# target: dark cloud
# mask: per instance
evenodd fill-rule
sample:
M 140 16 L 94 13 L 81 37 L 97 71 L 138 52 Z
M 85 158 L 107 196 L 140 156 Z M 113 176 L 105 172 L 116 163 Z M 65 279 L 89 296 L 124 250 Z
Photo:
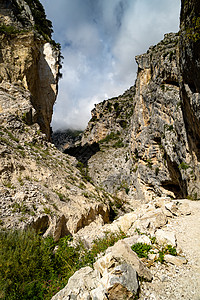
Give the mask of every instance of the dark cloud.
M 179 22 L 180 0 L 166 0 L 164 1 L 156 0 L 58 0 L 40 0 L 45 8 L 48 18 L 52 20 L 54 29 L 54 39 L 62 44 L 62 53 L 64 57 L 63 70 L 63 78 L 60 82 L 58 99 L 54 110 L 53 125 L 53 129 L 70 127 L 75 128 L 84 128 L 90 117 L 90 112 L 94 104 L 107 98 L 118 95 L 134 84 L 137 67 L 134 60 L 135 56 L 146 51 L 150 45 L 155 44 L 163 38 L 164 33 L 174 31 L 178 31 Z

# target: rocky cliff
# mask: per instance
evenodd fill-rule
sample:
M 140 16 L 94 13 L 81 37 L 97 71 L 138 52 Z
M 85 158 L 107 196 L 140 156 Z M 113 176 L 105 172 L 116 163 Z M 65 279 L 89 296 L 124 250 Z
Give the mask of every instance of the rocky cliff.
M 195 61 L 196 67 L 196 73 L 198 73 L 196 59 L 191 57 L 196 55 L 193 48 L 197 47 L 196 43 L 190 38 L 193 47 L 191 51 L 188 43 L 184 42 L 185 35 L 183 29 L 179 34 L 166 34 L 163 40 L 155 46 L 150 47 L 147 53 L 136 57 L 138 68 L 137 79 L 134 87 L 127 91 L 123 96 L 105 101 L 97 105 L 92 112 L 92 117 L 82 137 L 82 145 L 96 143 L 100 144 L 100 150 L 93 156 L 88 161 L 90 175 L 97 184 L 119 195 L 119 191 L 126 191 L 126 200 L 137 199 L 149 200 L 156 196 L 169 196 L 175 198 L 189 198 L 196 199 L 200 198 L 199 179 L 199 134 L 199 96 L 196 90 L 187 82 L 186 78 L 192 79 L 189 73 L 190 68 L 187 68 L 186 61 L 190 65 L 189 59 Z
M 167 34 L 159 44 L 150 47 L 146 54 L 137 56 L 138 71 L 135 85 L 121 95 L 98 104 L 92 112 L 92 117 L 80 140 L 67 134 L 68 143 L 63 153 L 48 141 L 50 137 L 50 124 L 53 106 L 56 97 L 60 63 L 58 46 L 51 39 L 51 22 L 47 20 L 43 8 L 38 0 L 3 0 L 0 4 L 0 190 L 1 213 L 0 224 L 2 236 L 11 228 L 33 229 L 41 235 L 54 237 L 47 254 L 53 260 L 58 250 L 59 265 L 62 269 L 61 261 L 64 256 L 64 268 L 63 278 L 57 278 L 54 273 L 54 286 L 50 288 L 51 277 L 46 283 L 37 281 L 37 289 L 34 281 L 27 282 L 27 296 L 33 290 L 33 297 L 44 297 L 45 293 L 50 290 L 50 294 L 65 285 L 68 278 L 78 267 L 90 264 L 93 268 L 86 266 L 71 277 L 67 286 L 52 299 L 64 299 L 68 297 L 79 299 L 132 299 L 136 296 L 140 299 L 198 299 L 200 283 L 199 272 L 199 226 L 200 209 L 197 201 L 200 197 L 199 150 L 199 94 L 200 90 L 199 81 L 199 9 L 198 0 L 182 1 L 181 22 L 180 32 Z M 124 241 L 120 241 L 97 258 L 98 249 L 94 249 L 95 257 L 91 251 L 92 244 L 111 245 L 110 241 L 115 236 L 127 237 Z M 0 277 L 3 286 L 0 296 L 7 298 L 7 291 L 13 281 Z M 67 235 L 73 236 L 73 241 L 69 245 L 68 237 L 55 249 L 56 242 Z M 146 255 L 140 260 L 137 255 L 137 247 L 142 248 Z M 24 296 L 24 280 L 23 273 L 21 287 Z M 15 287 L 10 287 L 16 297 Z M 11 273 L 6 267 L 6 275 Z M 92 264 L 94 257 L 96 262 Z
M 8 0 L 1 2 L 0 10 L 0 42 L 1 46 L 0 53 L 0 81 L 3 89 L 5 88 L 4 83 L 7 82 L 23 87 L 31 93 L 30 101 L 32 109 L 26 112 L 24 116 L 29 124 L 37 122 L 40 126 L 41 130 L 45 133 L 48 140 L 50 137 L 50 124 L 53 110 L 53 106 L 56 99 L 60 65 L 60 53 L 57 45 L 51 40 L 51 22 L 47 20 L 45 15 L 44 10 L 39 1 L 22 1 L 24 0 L 12 1 Z M 0 111 L 4 113 L 8 112 L 8 106 L 10 114 L 17 110 L 23 109 L 23 104 L 18 103 L 18 109 L 9 103 L 1 102 Z
M 81 167 L 75 159 L 60 152 L 48 141 L 50 137 L 50 125 L 54 103 L 56 99 L 60 65 L 60 53 L 58 45 L 51 38 L 51 22 L 47 20 L 42 6 L 39 1 L 14 0 L 1 1 L 0 8 L 0 114 L 0 183 L 1 217 L 0 226 L 4 228 L 16 227 L 21 228 L 35 228 L 37 232 L 53 236 L 56 240 L 67 234 L 72 234 L 95 220 L 103 224 L 109 222 L 110 216 L 109 200 L 113 198 L 93 185 L 85 169 Z

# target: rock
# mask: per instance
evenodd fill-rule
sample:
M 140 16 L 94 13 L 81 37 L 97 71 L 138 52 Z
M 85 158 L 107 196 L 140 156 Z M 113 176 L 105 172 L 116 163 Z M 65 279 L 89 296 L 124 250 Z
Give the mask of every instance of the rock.
M 174 232 L 168 230 L 158 229 L 155 234 L 156 240 L 159 244 L 164 244 L 162 245 L 166 244 L 173 245 L 171 246 L 176 247 L 176 237 Z
M 186 200 L 178 201 L 178 209 L 179 215 L 189 215 L 191 214 L 191 210 L 189 205 L 189 201 L 185 199 Z
M 138 238 L 137 243 L 145 243 L 143 244 L 151 245 L 151 241 L 149 237 L 145 235 L 143 235 Z
M 167 222 L 167 218 L 166 216 L 161 209 L 153 209 L 153 207 L 150 211 L 144 212 L 144 214 L 134 222 L 133 226 L 130 228 L 129 233 L 129 234 L 133 234 L 136 229 L 139 229 L 141 233 L 142 232 L 146 232 L 147 230 L 151 233 L 154 233 L 155 230 L 164 226 Z
M 113 299 L 115 292 L 116 294 L 115 296 L 118 300 L 117 295 L 120 297 L 123 297 L 123 295 L 119 296 L 118 292 L 120 295 L 119 290 L 123 290 L 120 292 L 129 294 L 132 296 L 136 294 L 138 290 L 139 287 L 137 278 L 137 274 L 135 270 L 131 265 L 125 263 L 115 267 L 112 271 L 108 272 L 104 272 L 101 281 L 104 285 L 108 291 L 108 293 L 112 299 Z M 116 291 L 116 287 L 117 285 L 119 289 L 117 293 Z
M 93 295 L 97 292 L 96 288 L 97 289 L 101 286 L 100 292 L 98 298 L 96 299 L 100 300 L 104 300 L 103 299 L 102 291 L 103 287 L 100 282 L 100 277 L 97 271 L 89 267 L 86 267 L 79 270 L 69 279 L 68 283 L 65 288 L 58 292 L 56 295 L 52 297 L 52 300 L 60 300 L 75 299 L 79 300 L 84 299 L 91 299 L 91 295 L 92 289 L 96 291 L 93 291 Z
M 164 260 L 168 263 L 170 263 L 177 266 L 180 266 L 187 263 L 187 260 L 183 257 L 179 256 L 175 256 L 168 254 L 167 254 L 164 256 Z
M 136 253 L 132 251 L 130 247 L 122 240 L 119 240 L 114 246 L 110 247 L 106 250 L 106 255 L 101 258 L 97 260 L 94 264 L 94 268 L 98 270 L 102 275 L 104 274 L 105 270 L 109 270 L 122 263 L 126 263 L 131 265 L 136 271 L 139 276 L 144 278 L 147 280 L 152 280 L 152 275 L 151 273 L 140 260 L 136 254 Z
M 150 253 L 149 252 L 148 257 L 149 259 L 153 261 L 157 259 L 158 258 L 158 254 Z
M 125 287 L 120 284 L 116 284 L 111 288 L 109 289 L 108 294 L 109 299 L 111 300 L 120 299 L 118 300 L 129 299 L 134 299 L 134 294 L 128 291 Z
M 165 207 L 166 209 L 171 212 L 171 214 L 175 215 L 176 217 L 178 214 L 178 207 L 175 203 L 171 202 L 167 203 L 166 202 Z
M 137 219 L 137 215 L 133 212 L 134 213 L 128 213 L 123 216 L 120 217 L 111 224 L 109 225 L 107 225 L 107 229 L 112 232 L 121 230 L 125 233 L 127 233 L 136 220 Z

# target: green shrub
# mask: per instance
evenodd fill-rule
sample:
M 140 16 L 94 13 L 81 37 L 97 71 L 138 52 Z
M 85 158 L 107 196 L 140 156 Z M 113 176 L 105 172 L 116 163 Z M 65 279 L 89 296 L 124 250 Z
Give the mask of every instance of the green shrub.
M 162 263 L 164 263 L 164 256 L 165 254 L 169 254 L 174 256 L 178 255 L 177 254 L 176 248 L 171 245 L 166 245 L 165 247 L 160 250 L 159 251 L 159 256 L 157 260 L 158 261 Z
M 0 282 L 0 286 L 2 298 L 7 299 L 43 299 L 44 292 L 43 281 L 49 279 L 53 274 L 53 265 L 51 259 L 52 254 L 45 244 L 44 240 L 33 232 L 29 230 L 25 232 L 19 231 L 0 231 L 0 237 L 1 241 L 0 246 L 0 259 L 1 263 Z
M 115 148 L 120 148 L 124 147 L 124 144 L 122 140 L 120 139 L 112 146 Z
M 39 0 L 25 0 L 29 6 L 30 8 L 35 21 L 35 29 L 46 38 L 47 37 L 51 38 L 51 35 L 53 31 L 52 28 L 52 22 L 46 18 L 45 10 L 44 10 L 43 6 L 40 2 Z
M 155 172 L 156 177 L 157 176 L 159 172 L 159 167 L 156 167 Z
M 185 170 L 191 167 L 184 162 L 181 162 L 180 166 L 179 164 L 179 169 L 181 169 Z
M 15 34 L 19 32 L 14 26 L 7 26 L 3 24 L 4 25 L 0 25 L 0 33 L 4 33 L 8 35 Z
M 83 164 L 83 163 L 79 161 L 77 165 L 76 166 L 79 170 L 81 174 L 81 177 L 82 175 L 84 181 L 87 182 L 87 181 L 91 183 L 92 183 L 92 180 L 90 176 L 89 177 L 89 173 L 88 166 Z
M 21 231 L 6 231 L 0 230 L 0 237 L 1 241 L 0 246 L 0 298 L 12 300 L 16 299 L 25 300 L 51 299 L 54 294 L 56 293 L 66 285 L 68 280 L 78 269 L 87 265 L 92 266 L 97 255 L 105 250 L 119 240 L 125 238 L 126 236 L 123 232 L 107 234 L 104 238 L 95 240 L 91 250 L 88 250 L 80 243 L 76 248 L 69 245 L 71 237 L 67 236 L 60 239 L 58 243 L 55 243 L 51 237 L 43 238 L 31 230 Z M 54 250 L 57 244 L 58 250 Z
M 120 134 L 120 132 L 115 133 L 113 132 L 112 132 L 105 137 L 105 138 L 98 142 L 101 144 L 101 143 L 105 143 L 109 142 L 113 140 L 117 140 L 119 138 Z
M 148 254 L 152 247 L 150 247 L 152 246 L 145 243 L 137 243 L 133 245 L 132 244 L 131 248 L 138 256 L 139 258 L 143 258 L 143 257 L 147 258 L 148 256 Z

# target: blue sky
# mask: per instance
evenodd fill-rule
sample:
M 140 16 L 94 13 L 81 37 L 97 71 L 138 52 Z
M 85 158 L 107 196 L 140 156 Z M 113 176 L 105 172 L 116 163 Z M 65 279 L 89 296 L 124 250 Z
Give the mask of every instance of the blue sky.
M 84 129 L 90 118 L 90 112 L 96 103 L 121 94 L 135 82 L 137 67 L 135 60 L 135 56 L 146 52 L 149 46 L 153 45 L 160 41 L 165 33 L 178 31 L 179 27 L 180 0 L 55 0 L 41 0 L 46 12 L 47 16 L 53 23 L 54 35 L 54 39 L 62 45 L 62 54 L 64 57 L 62 70 L 63 76 L 59 83 L 59 94 L 54 109 L 53 121 L 52 122 L 53 130 L 70 128 L 79 129 Z

